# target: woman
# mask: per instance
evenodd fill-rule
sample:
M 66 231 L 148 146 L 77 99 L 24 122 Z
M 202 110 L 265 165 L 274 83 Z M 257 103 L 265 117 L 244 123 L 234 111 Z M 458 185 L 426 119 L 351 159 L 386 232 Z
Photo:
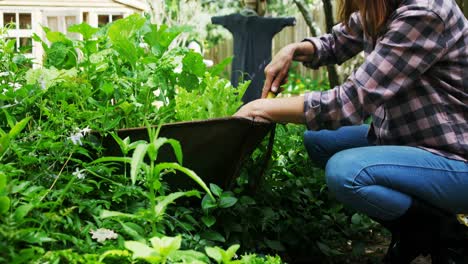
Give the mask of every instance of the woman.
M 292 60 L 300 61 L 313 68 L 329 64 L 340 64 L 363 50 L 366 56 L 365 62 L 340 86 L 325 92 L 311 92 L 299 97 L 255 100 L 241 108 L 235 115 L 271 122 L 305 123 L 310 130 L 305 133 L 305 144 L 311 158 L 325 167 L 327 185 L 341 202 L 376 219 L 392 231 L 393 238 L 385 259 L 387 263 L 408 263 L 420 254 L 431 254 L 434 263 L 465 263 L 461 252 L 468 244 L 466 228 L 456 221 L 455 214 L 468 213 L 468 22 L 454 0 L 344 0 L 341 6 L 342 23 L 335 26 L 332 33 L 318 38 L 309 38 L 302 42 L 288 45 L 281 50 L 267 67 L 263 98 L 270 92 L 278 93 L 278 87 L 285 81 Z M 373 117 L 370 126 L 362 124 L 369 117 Z

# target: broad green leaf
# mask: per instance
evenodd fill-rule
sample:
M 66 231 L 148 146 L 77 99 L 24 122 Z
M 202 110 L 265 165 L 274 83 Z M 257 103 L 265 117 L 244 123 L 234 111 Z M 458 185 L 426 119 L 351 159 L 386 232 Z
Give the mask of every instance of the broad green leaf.
M 114 91 L 114 88 L 112 84 L 108 82 L 105 82 L 104 84 L 100 86 L 100 90 L 107 96 L 109 96 L 113 95 Z
M 182 165 L 183 159 L 182 149 L 180 144 L 177 140 L 164 138 L 165 137 L 159 137 L 161 138 L 157 138 L 153 144 L 155 147 L 156 155 L 155 159 L 157 158 L 157 154 L 160 148 L 165 144 L 169 144 L 171 145 L 175 155 L 178 163 L 181 165 Z
M 206 65 L 204 64 L 202 55 L 198 53 L 191 51 L 190 50 L 185 56 L 182 61 L 183 65 L 183 71 L 191 73 L 198 77 L 203 77 L 205 73 L 206 69 Z
M 218 247 L 206 247 L 205 250 L 206 254 L 211 258 L 215 260 L 217 263 L 221 263 L 222 259 L 222 249 Z
M 180 263 L 200 264 L 204 264 L 209 263 L 209 258 L 204 254 L 200 252 L 198 252 L 194 250 L 178 250 L 170 254 L 169 258 L 172 262 L 177 263 L 182 262 Z
M 218 232 L 214 231 L 206 231 L 202 233 L 199 235 L 203 238 L 208 240 L 222 242 L 222 243 L 226 242 L 225 238 Z
M 202 200 L 202 204 L 201 205 L 203 210 L 208 210 L 212 208 L 216 208 L 217 206 L 216 200 L 213 200 L 207 193 Z
M 98 29 L 93 27 L 86 23 L 81 23 L 83 24 L 77 24 L 73 25 L 68 28 L 68 32 L 72 32 L 81 34 L 82 35 L 84 40 L 87 40 L 92 38 L 94 34 L 95 34 L 100 30 Z
M 102 210 L 100 214 L 100 218 L 102 219 L 115 217 L 130 218 L 138 218 L 138 217 L 132 214 L 128 214 L 115 211 Z
M 54 239 L 49 237 L 46 232 L 42 231 L 38 231 L 40 232 L 30 232 L 25 235 L 21 237 L 21 240 L 25 241 L 29 243 L 36 244 L 41 244 L 47 242 L 52 242 L 57 241 Z
M 10 142 L 10 138 L 9 135 L 2 135 L 4 136 L 0 136 L 0 158 L 6 151 L 9 146 Z
M 159 26 L 152 24 L 149 26 L 150 30 L 144 37 L 145 42 L 151 46 L 151 49 L 156 56 L 160 56 L 168 50 L 168 48 L 174 39 L 183 32 L 188 31 L 189 27 L 170 27 L 170 28 L 166 25 L 161 25 Z
M 139 144 L 134 151 L 131 162 L 131 169 L 130 174 L 131 180 L 133 185 L 135 185 L 139 171 L 141 168 L 144 161 L 143 161 L 147 151 L 148 145 L 149 144 Z
M 6 196 L 0 196 L 0 214 L 2 214 L 8 212 L 8 211 L 10 207 L 10 199 Z
M 124 155 L 128 154 L 128 147 L 129 137 L 127 137 L 123 140 L 119 137 L 117 133 L 113 132 L 110 133 L 110 134 L 119 146 L 121 150 Z
M 154 209 L 155 211 L 156 216 L 159 217 L 163 215 L 168 205 L 172 203 L 177 199 L 185 196 L 188 197 L 195 196 L 199 197 L 199 192 L 195 190 L 191 190 L 193 191 L 183 192 L 178 192 L 172 193 L 166 196 L 161 196 L 156 199 L 157 203 Z
M 171 237 L 167 237 L 165 236 L 161 238 L 157 237 L 155 237 L 151 238 L 150 241 L 152 245 L 156 252 L 164 258 L 168 257 L 169 255 L 177 250 L 181 247 L 182 238 L 181 236 Z
M 240 245 L 236 244 L 231 246 L 224 252 L 223 257 L 223 261 L 224 263 L 228 263 L 228 261 L 232 260 L 234 257 L 237 251 L 240 247 Z
M 238 199 L 236 198 L 235 197 L 222 195 L 220 198 L 219 203 L 219 207 L 222 208 L 227 208 L 231 207 L 236 204 Z
M 138 45 L 140 44 L 136 39 L 137 34 L 141 29 L 147 20 L 139 14 L 135 14 L 122 19 L 118 20 L 113 23 L 109 26 L 108 32 L 108 36 L 116 50 L 134 66 L 139 57 L 139 53 L 141 49 Z
M 135 241 L 125 241 L 124 244 L 125 248 L 133 252 L 133 258 L 138 259 L 136 258 L 140 258 L 146 260 L 147 260 L 151 263 L 159 263 L 158 261 L 162 259 L 160 255 L 152 248 L 143 243 Z
M 33 209 L 33 205 L 31 204 L 24 204 L 26 205 L 22 205 L 16 208 L 14 215 L 14 218 L 16 222 L 21 222 L 23 221 L 25 216 Z
M 134 239 L 141 242 L 144 242 L 145 240 L 139 233 L 137 230 L 130 225 L 126 223 L 119 221 L 120 225 L 121 224 L 123 231 Z
M 6 188 L 7 182 L 7 176 L 2 172 L 0 172 L 0 193 Z
M 199 78 L 195 74 L 187 72 L 182 72 L 179 77 L 178 80 L 178 85 L 185 88 L 189 91 L 194 91 L 194 90 L 198 92 L 198 89 L 200 85 Z
M 209 227 L 213 226 L 216 222 L 216 218 L 214 216 L 210 215 L 206 215 L 201 218 L 203 223 L 208 227 Z
M 182 172 L 194 180 L 197 184 L 201 186 L 211 198 L 212 200 L 216 200 L 207 186 L 203 181 L 195 172 L 180 165 L 176 163 L 161 163 L 157 165 L 156 164 L 155 171 L 158 172 L 158 173 L 166 169 L 173 169 Z
M 353 224 L 357 224 L 356 225 L 361 223 L 362 221 L 362 217 L 358 214 L 356 213 L 351 217 L 351 221 Z
M 214 66 L 209 69 L 211 70 L 209 70 L 212 76 L 219 76 L 224 70 L 228 65 L 231 65 L 233 58 L 234 57 L 228 57 L 220 62 L 219 64 L 215 65 Z
M 46 37 L 51 43 L 58 42 L 62 42 L 64 43 L 71 42 L 70 39 L 68 39 L 66 35 L 60 32 L 56 31 L 49 31 L 47 32 L 46 33 Z
M 11 115 L 10 114 L 9 112 L 4 109 L 3 110 L 4 114 L 7 122 L 10 128 L 13 128 L 15 125 L 17 123 L 15 118 Z
M 14 138 L 19 135 L 20 132 L 25 128 L 29 121 L 30 121 L 31 117 L 28 117 L 23 119 L 14 126 L 9 133 L 10 138 Z
M 63 42 L 53 42 L 48 50 L 46 50 L 46 58 L 44 64 L 47 67 L 54 67 L 58 69 L 70 69 L 77 66 L 77 58 L 78 56 L 75 49 L 71 43 Z
M 211 183 L 210 184 L 210 189 L 214 195 L 219 197 L 220 196 L 221 196 L 223 192 L 223 188 L 222 190 L 218 185 Z

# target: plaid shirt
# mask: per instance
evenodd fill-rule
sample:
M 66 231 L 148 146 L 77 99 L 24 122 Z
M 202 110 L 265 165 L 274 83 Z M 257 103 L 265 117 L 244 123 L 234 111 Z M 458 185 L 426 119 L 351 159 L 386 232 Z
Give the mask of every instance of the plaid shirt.
M 335 26 L 332 33 L 318 38 L 307 38 L 317 49 L 313 59 L 304 65 L 313 68 L 330 64 L 340 64 L 364 50 L 366 57 L 365 61 L 348 79 L 345 83 L 328 91 L 305 93 L 305 119 L 309 129 L 336 128 L 340 126 L 362 124 L 365 119 L 371 116 L 373 121 L 368 135 L 370 141 L 378 145 L 402 145 L 419 147 L 446 157 L 467 162 L 468 154 L 468 22 L 454 0 L 404 0 L 388 20 L 386 29 L 376 41 L 367 38 L 363 32 L 359 13 L 352 14 L 349 31 L 342 23 Z

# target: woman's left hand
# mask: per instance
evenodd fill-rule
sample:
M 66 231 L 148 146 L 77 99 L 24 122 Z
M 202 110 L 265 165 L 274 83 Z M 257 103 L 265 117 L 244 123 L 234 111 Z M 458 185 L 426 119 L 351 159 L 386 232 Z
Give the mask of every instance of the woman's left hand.
M 260 99 L 251 102 L 245 105 L 237 111 L 234 115 L 234 116 L 238 117 L 242 117 L 254 120 L 254 121 L 270 123 L 272 122 L 272 118 L 262 109 L 262 104 L 264 104 L 265 99 Z

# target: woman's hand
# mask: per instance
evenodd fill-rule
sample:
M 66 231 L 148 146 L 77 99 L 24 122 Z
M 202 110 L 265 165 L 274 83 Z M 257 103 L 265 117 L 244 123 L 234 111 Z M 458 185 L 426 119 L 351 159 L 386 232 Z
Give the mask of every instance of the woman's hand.
M 279 87 L 287 82 L 287 80 L 289 69 L 293 60 L 300 61 L 308 61 L 315 50 L 314 46 L 309 42 L 301 42 L 299 43 L 289 44 L 283 48 L 275 55 L 270 63 L 266 66 L 265 71 L 266 78 L 262 92 L 262 98 L 266 98 L 270 91 L 276 95 L 279 91 Z
M 269 99 L 259 99 L 251 102 L 242 107 L 234 116 L 248 118 L 256 121 L 263 122 L 288 123 L 293 123 L 302 124 L 305 122 L 304 113 L 304 96 L 298 96 L 296 97 Z

